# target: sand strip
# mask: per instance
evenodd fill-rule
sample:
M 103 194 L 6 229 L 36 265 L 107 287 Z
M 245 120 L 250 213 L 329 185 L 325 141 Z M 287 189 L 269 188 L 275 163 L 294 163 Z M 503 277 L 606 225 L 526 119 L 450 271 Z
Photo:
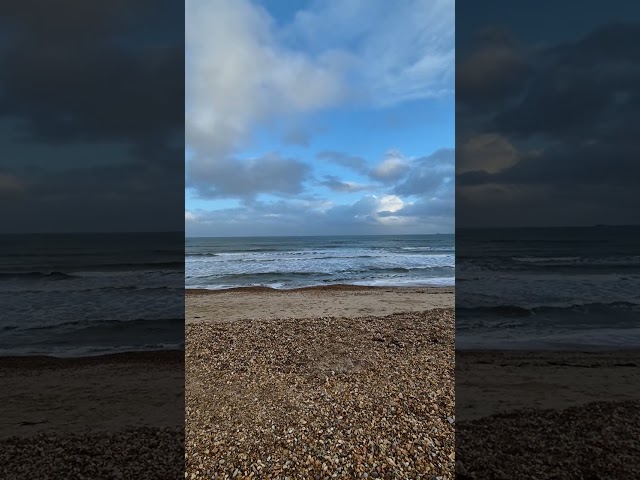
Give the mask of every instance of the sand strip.
M 486 351 L 456 351 L 456 388 L 457 392 L 456 411 L 460 421 L 474 419 L 524 408 L 561 409 L 596 401 L 613 401 L 640 400 L 640 351 L 594 352 L 550 352 Z
M 110 432 L 132 427 L 175 427 L 183 424 L 184 387 L 184 351 L 167 351 L 120 354 L 79 358 L 25 357 L 0 357 L 0 404 L 2 408 L 2 423 L 0 427 L 0 438 L 14 436 L 30 436 L 41 432 L 80 433 Z
M 352 317 L 370 315 L 380 316 L 409 311 L 422 311 L 434 308 L 452 308 L 454 304 L 454 287 L 367 287 L 334 285 L 334 286 L 305 288 L 290 290 L 280 290 L 256 287 L 221 290 L 187 290 L 186 322 L 191 323 L 205 321 L 232 321 L 240 319 L 273 319 L 286 317 L 305 318 L 328 316 L 343 317 Z

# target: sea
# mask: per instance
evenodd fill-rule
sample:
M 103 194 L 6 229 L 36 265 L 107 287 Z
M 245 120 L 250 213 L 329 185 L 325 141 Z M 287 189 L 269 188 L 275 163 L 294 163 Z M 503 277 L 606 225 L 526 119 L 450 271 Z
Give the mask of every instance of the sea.
M 603 227 L 463 230 L 457 231 L 456 296 L 456 348 L 537 350 L 541 349 L 580 350 L 640 348 L 640 227 Z
M 282 289 L 341 284 L 379 286 L 449 286 L 455 284 L 455 236 L 451 234 L 434 235 L 368 236 L 326 236 L 207 238 L 187 238 L 185 249 L 185 284 L 187 289 L 226 289 L 236 287 L 260 286 Z
M 184 348 L 184 234 L 180 233 L 21 235 L 0 235 L 0 355 L 44 355 L 66 357 L 90 356 L 120 352 Z

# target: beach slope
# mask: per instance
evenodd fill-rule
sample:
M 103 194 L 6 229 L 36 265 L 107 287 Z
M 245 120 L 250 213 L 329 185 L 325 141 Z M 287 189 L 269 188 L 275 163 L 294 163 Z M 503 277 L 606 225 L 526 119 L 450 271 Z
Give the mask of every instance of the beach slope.
M 187 294 L 186 367 L 186 467 L 189 478 L 223 478 L 225 474 L 235 478 L 401 478 L 454 478 L 454 339 L 453 290 L 338 287 L 284 292 L 261 290 Z

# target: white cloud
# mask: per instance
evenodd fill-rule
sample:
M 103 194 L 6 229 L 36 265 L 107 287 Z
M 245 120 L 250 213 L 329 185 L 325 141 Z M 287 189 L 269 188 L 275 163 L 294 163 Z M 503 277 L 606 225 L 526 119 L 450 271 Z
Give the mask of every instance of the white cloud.
M 411 99 L 430 98 L 453 92 L 454 88 L 455 35 L 454 0 L 397 0 L 393 2 L 373 2 L 369 0 L 330 0 L 314 3 L 309 10 L 299 12 L 287 35 L 291 43 L 302 42 L 305 46 L 320 52 L 330 52 L 333 59 L 338 57 L 337 51 L 342 53 L 342 62 L 352 68 L 352 77 L 369 99 L 380 105 L 388 105 Z
M 365 0 L 334 0 L 313 3 L 309 9 L 298 12 L 286 35 L 278 35 L 273 20 L 265 10 L 247 0 L 187 0 L 185 12 L 186 32 L 186 141 L 191 148 L 213 154 L 227 154 L 240 144 L 257 124 L 282 114 L 311 111 L 335 105 L 344 100 L 346 78 L 353 80 L 355 89 L 365 90 L 368 100 L 385 105 L 409 99 L 426 98 L 454 91 L 454 5 L 452 0 L 399 0 L 395 2 L 372 2 Z
M 401 153 L 397 151 L 389 151 L 386 155 L 384 160 L 371 171 L 370 176 L 375 179 L 384 182 L 396 181 L 404 175 L 410 168 L 409 161 L 403 157 Z
M 380 211 L 384 211 L 395 212 L 399 210 L 404 207 L 404 203 L 398 196 L 392 195 L 387 195 L 380 198 L 379 203 Z
M 377 234 L 389 232 L 388 228 L 393 225 L 395 233 L 434 233 L 453 232 L 452 201 L 409 202 L 395 195 L 365 195 L 353 203 L 344 205 L 334 205 L 325 199 L 305 200 L 293 199 L 273 201 L 248 201 L 237 207 L 209 211 L 203 210 L 192 211 L 193 221 L 186 221 L 187 235 L 210 235 L 213 230 L 219 235 L 277 235 L 298 234 L 302 231 L 306 234 L 337 234 L 364 233 Z
M 192 149 L 211 154 L 227 154 L 245 138 L 253 127 L 277 114 L 308 111 L 329 106 L 339 100 L 342 90 L 340 76 L 303 53 L 285 48 L 276 41 L 271 18 L 265 11 L 246 0 L 187 0 L 185 12 L 186 32 L 186 142 Z
M 380 163 L 372 168 L 364 159 L 336 152 L 320 152 L 317 158 L 347 167 L 376 185 L 348 181 L 327 174 L 319 183 L 335 191 L 350 193 L 367 190 L 381 194 L 364 196 L 351 205 L 333 205 L 326 199 L 314 204 L 294 200 L 313 176 L 308 164 L 297 160 L 260 152 L 247 159 L 239 154 L 251 139 L 252 134 L 259 126 L 297 125 L 296 116 L 353 101 L 375 106 L 391 105 L 410 99 L 424 99 L 452 92 L 454 83 L 454 6 L 452 0 L 399 0 L 395 2 L 371 2 L 367 0 L 327 0 L 313 2 L 283 30 L 258 3 L 245 0 L 186 0 L 186 142 L 191 152 L 187 161 L 187 181 L 197 197 L 234 198 L 241 200 L 242 207 L 205 211 L 193 210 L 185 212 L 186 225 L 221 225 L 221 232 L 238 233 L 245 227 L 253 234 L 273 232 L 277 234 L 292 226 L 299 231 L 306 226 L 321 233 L 334 228 L 343 233 L 358 225 L 375 233 L 390 223 L 424 231 L 425 219 L 414 205 L 400 197 L 416 195 L 394 190 L 402 182 L 408 182 L 417 163 L 398 152 L 389 152 Z M 284 141 L 297 145 L 310 145 L 307 132 L 300 129 L 285 132 Z M 282 197 L 282 201 L 260 202 L 264 193 Z M 420 187 L 426 183 L 420 176 Z M 417 215 L 407 215 L 413 209 Z

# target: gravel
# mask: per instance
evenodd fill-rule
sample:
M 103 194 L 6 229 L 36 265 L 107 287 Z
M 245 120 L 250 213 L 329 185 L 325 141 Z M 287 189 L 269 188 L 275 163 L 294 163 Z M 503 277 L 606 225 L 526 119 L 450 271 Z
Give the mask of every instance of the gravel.
M 415 479 L 453 478 L 455 457 L 454 446 L 454 309 L 435 309 L 423 312 L 396 314 L 384 317 L 280 319 L 189 324 L 186 331 L 186 479 L 354 478 Z
M 184 431 L 183 427 L 169 428 L 161 428 L 141 427 L 115 433 L 93 434 L 65 434 L 43 433 L 29 437 L 13 437 L 0 441 L 0 478 L 5 480 L 30 479 L 46 480 L 61 479 L 77 480 L 84 479 L 121 479 L 176 480 L 184 478 Z
M 550 479 L 583 480 L 637 480 L 640 476 L 640 402 L 635 401 L 619 402 L 595 402 L 562 410 L 521 410 L 506 414 L 495 415 L 468 422 L 459 422 L 456 431 L 457 451 L 456 478 L 460 480 L 481 479 Z

